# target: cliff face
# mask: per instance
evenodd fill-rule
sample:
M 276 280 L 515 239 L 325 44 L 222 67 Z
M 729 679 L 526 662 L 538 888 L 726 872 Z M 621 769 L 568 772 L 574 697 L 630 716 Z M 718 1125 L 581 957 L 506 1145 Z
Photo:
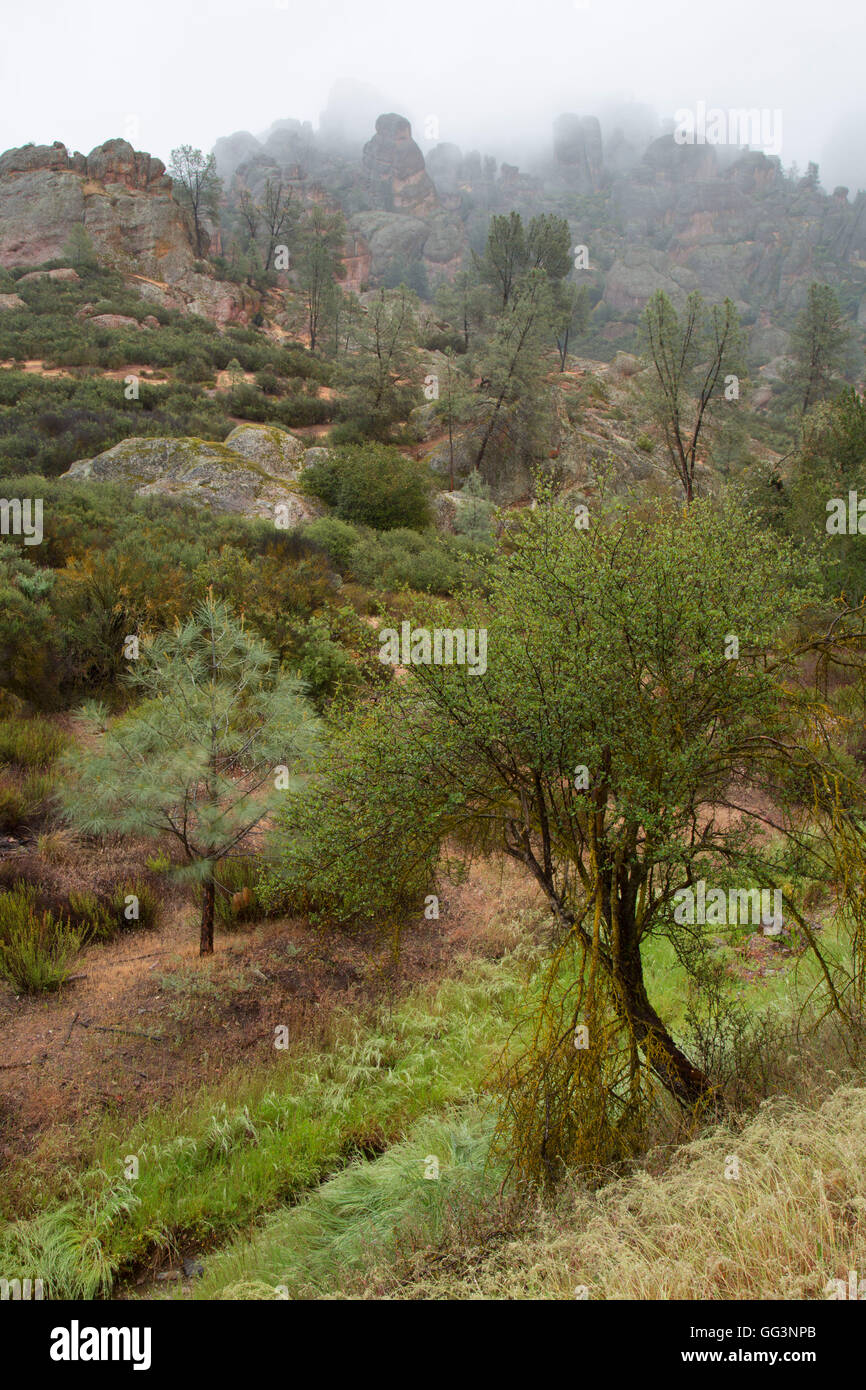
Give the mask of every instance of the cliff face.
M 172 185 L 161 160 L 133 149 L 125 140 L 115 139 L 95 148 L 89 155 L 69 154 L 61 143 L 10 150 L 0 157 L 0 263 L 7 265 L 36 264 L 61 255 L 75 225 L 83 225 L 101 257 L 119 267 L 171 283 L 192 269 L 194 254 L 184 216 L 172 197 Z
M 866 195 L 850 203 L 845 189 L 828 196 L 810 177 L 798 181 L 783 172 L 778 159 L 747 151 L 724 163 L 712 147 L 677 146 L 669 136 L 652 143 L 629 175 L 610 180 L 609 199 L 621 235 L 608 241 L 614 257 L 605 277 L 604 300 L 612 311 L 628 314 L 640 309 L 654 289 L 661 286 L 675 297 L 693 287 L 716 301 L 728 294 L 752 323 L 768 310 L 774 320 L 789 322 L 804 304 L 812 280 L 829 281 L 850 301 L 866 307 Z
M 123 139 L 113 139 L 95 148 L 89 155 L 70 154 L 62 143 L 13 149 L 0 156 L 0 265 L 34 265 L 61 257 L 74 229 L 83 225 L 101 261 L 131 275 L 144 296 L 167 307 L 196 313 L 220 323 L 247 320 L 255 308 L 255 297 L 242 287 L 215 280 L 194 270 L 195 252 L 185 214 L 172 197 L 172 183 L 161 160 L 136 150 Z

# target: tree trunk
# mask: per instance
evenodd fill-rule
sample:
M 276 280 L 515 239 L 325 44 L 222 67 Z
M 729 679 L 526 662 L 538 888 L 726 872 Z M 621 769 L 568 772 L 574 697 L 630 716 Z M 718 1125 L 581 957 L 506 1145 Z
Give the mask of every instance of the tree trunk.
M 214 907 L 215 903 L 215 887 L 212 869 L 203 885 L 201 922 L 200 933 L 200 956 L 213 954 Z
M 698 1068 L 694 1066 L 676 1044 L 649 1000 L 644 983 L 640 954 L 637 950 L 624 965 L 615 982 L 618 997 L 637 1044 L 642 1050 L 653 1073 L 676 1100 L 690 1110 L 703 1109 L 714 1104 L 715 1091 L 708 1077 Z

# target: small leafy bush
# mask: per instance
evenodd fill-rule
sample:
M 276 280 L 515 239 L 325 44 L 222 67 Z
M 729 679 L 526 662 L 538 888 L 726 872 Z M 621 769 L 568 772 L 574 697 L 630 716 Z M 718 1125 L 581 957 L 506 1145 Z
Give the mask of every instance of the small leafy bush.
M 331 450 L 328 457 L 309 466 L 302 477 L 304 488 L 330 505 L 341 520 L 368 526 L 385 531 L 400 527 L 421 530 L 429 523 L 432 483 L 426 465 L 402 454 L 396 447 L 368 443 L 341 447 Z

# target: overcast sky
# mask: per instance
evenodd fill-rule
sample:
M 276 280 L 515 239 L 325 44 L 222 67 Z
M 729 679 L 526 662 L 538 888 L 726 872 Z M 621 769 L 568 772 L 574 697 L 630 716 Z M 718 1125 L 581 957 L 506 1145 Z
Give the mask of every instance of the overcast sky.
M 83 152 L 119 134 L 167 161 L 172 146 L 188 142 L 209 150 L 217 137 L 245 128 L 259 134 L 278 118 L 294 117 L 317 124 L 334 83 L 349 78 L 371 85 L 384 107 L 407 115 L 422 146 L 424 121 L 431 115 L 439 120 L 439 138 L 502 155 L 548 141 L 552 118 L 562 110 L 592 115 L 615 100 L 647 104 L 663 118 L 703 101 L 711 106 L 768 108 L 782 111 L 782 162 L 819 160 L 824 185 L 866 186 L 866 7 L 863 0 L 653 0 L 308 0 L 79 0 L 9 0 L 0 55 L 0 148 L 58 139 Z

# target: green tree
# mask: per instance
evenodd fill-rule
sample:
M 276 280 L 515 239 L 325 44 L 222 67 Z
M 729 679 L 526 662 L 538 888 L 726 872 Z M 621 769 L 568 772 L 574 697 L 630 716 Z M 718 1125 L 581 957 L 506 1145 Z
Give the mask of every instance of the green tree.
M 294 203 L 293 190 L 285 185 L 281 179 L 268 178 L 265 183 L 261 198 L 258 202 L 247 188 L 241 190 L 238 203 L 240 215 L 246 230 L 246 243 L 261 259 L 262 270 L 266 273 L 272 269 L 276 248 L 280 244 L 288 244 L 292 238 L 297 222 L 297 213 Z
M 217 176 L 215 155 L 204 156 L 201 150 L 188 145 L 183 145 L 172 150 L 169 171 L 179 201 L 192 217 L 196 255 L 202 257 L 207 249 L 204 222 L 208 216 L 216 218 L 223 181 Z
M 397 289 L 381 289 L 367 305 L 358 322 L 355 337 L 357 351 L 343 358 L 340 374 L 345 393 L 344 410 L 349 417 L 361 421 L 365 432 L 378 439 L 387 439 L 392 423 L 407 417 L 420 395 L 416 354 L 418 301 L 416 295 L 402 284 Z
M 460 270 L 451 282 L 445 281 L 438 287 L 436 295 L 437 308 L 448 324 L 452 325 L 462 337 L 464 352 L 469 352 L 472 334 L 483 325 L 486 315 L 486 290 L 472 270 Z
M 578 286 L 572 283 L 565 283 L 555 286 L 553 305 L 553 324 L 560 361 L 560 371 L 565 372 L 571 342 L 573 338 L 580 339 L 586 332 L 588 326 L 590 313 L 590 299 L 588 286 Z
M 490 222 L 485 250 L 480 266 L 483 278 L 494 287 L 501 299 L 501 308 L 506 308 L 516 288 L 518 281 L 529 265 L 529 256 L 522 218 L 518 212 L 513 211 L 509 214 L 493 216 Z
M 562 280 L 570 273 L 573 263 L 570 232 L 567 220 L 552 214 L 543 214 L 533 218 L 529 224 L 526 237 L 527 260 L 529 267 L 544 270 L 551 282 Z
M 687 501 L 692 501 L 699 446 L 716 409 L 725 402 L 725 391 L 743 376 L 745 344 L 737 310 L 729 298 L 721 305 L 708 306 L 698 292 L 691 292 L 681 316 L 663 291 L 657 291 L 647 304 L 641 321 L 645 347 L 652 373 L 646 391 L 649 406 L 662 431 L 673 470 L 682 484 Z
M 533 269 L 524 276 L 518 289 L 511 295 L 505 310 L 498 318 L 494 333 L 479 355 L 481 406 L 474 465 L 489 481 L 496 467 L 516 458 L 530 454 L 536 447 L 549 396 L 546 387 L 543 356 L 552 318 L 551 290 L 544 271 Z
M 310 349 L 315 352 L 321 328 L 331 303 L 336 282 L 345 278 L 346 270 L 341 258 L 346 235 L 345 221 L 341 213 L 332 213 L 315 203 L 301 219 L 297 232 L 298 251 L 294 263 L 304 298 Z
M 476 541 L 487 541 L 491 539 L 492 530 L 491 525 L 494 509 L 489 489 L 475 469 L 466 479 L 460 492 L 461 501 L 456 514 L 454 525 L 455 532 Z
M 737 794 L 738 785 L 779 786 L 811 764 L 804 731 L 819 713 L 818 702 L 799 698 L 764 658 L 798 600 L 791 587 L 791 562 L 783 547 L 769 547 L 753 516 L 698 502 L 683 515 L 658 505 L 641 520 L 622 514 L 582 530 L 568 509 L 544 504 L 514 527 L 506 553 L 489 570 L 484 596 L 466 596 L 458 619 L 466 630 L 487 634 L 485 668 L 417 659 L 374 705 L 357 711 L 336 729 L 316 782 L 286 803 L 280 820 L 278 881 L 302 882 L 335 920 L 394 921 L 407 903 L 417 912 L 433 888 L 440 851 L 447 845 L 449 857 L 499 850 L 517 862 L 541 889 L 557 924 L 550 980 L 533 995 L 541 1015 L 529 1033 L 549 1038 L 549 1052 L 520 1074 L 542 1116 L 535 1149 L 543 1143 L 545 1063 L 574 1056 L 573 1038 L 596 985 L 604 985 L 621 1032 L 591 1038 L 591 1046 L 611 1049 L 631 1070 L 646 1069 L 689 1111 L 713 1102 L 713 1086 L 651 1001 L 643 957 L 654 937 L 668 938 L 697 985 L 707 985 L 711 927 L 680 925 L 674 911 L 677 892 L 720 873 L 771 884 L 779 870 L 760 821 Z M 424 624 L 454 627 L 454 606 L 428 603 Z M 730 633 L 738 634 L 739 658 L 730 660 Z M 561 989 L 566 962 L 575 987 Z M 547 1009 L 561 1010 L 547 1030 Z
M 70 261 L 71 265 L 77 269 L 95 269 L 99 263 L 96 248 L 83 222 L 75 224 L 63 249 L 63 256 Z
M 449 457 L 449 485 L 452 492 L 455 488 L 455 434 L 477 408 L 477 397 L 466 375 L 460 368 L 453 352 L 449 347 L 444 354 L 445 362 L 444 371 L 435 373 L 439 392 L 433 408 L 434 416 L 445 425 L 448 435 Z
M 282 675 L 270 649 L 249 633 L 225 605 L 208 597 L 187 621 L 144 642 L 126 679 L 139 701 L 127 714 L 109 722 L 100 706 L 85 710 L 85 721 L 99 739 L 70 753 L 64 767 L 63 800 L 68 818 L 87 833 L 159 837 L 169 834 L 183 850 L 185 875 L 201 886 L 200 954 L 212 953 L 217 865 L 245 845 L 251 831 L 267 817 L 307 765 L 318 729 L 295 679 Z
M 843 319 L 837 296 L 831 286 L 813 283 L 810 287 L 807 303 L 797 320 L 790 341 L 790 355 L 793 360 L 787 374 L 788 380 L 798 395 L 803 416 L 817 402 L 826 398 L 833 392 L 834 378 L 844 370 L 850 333 Z

